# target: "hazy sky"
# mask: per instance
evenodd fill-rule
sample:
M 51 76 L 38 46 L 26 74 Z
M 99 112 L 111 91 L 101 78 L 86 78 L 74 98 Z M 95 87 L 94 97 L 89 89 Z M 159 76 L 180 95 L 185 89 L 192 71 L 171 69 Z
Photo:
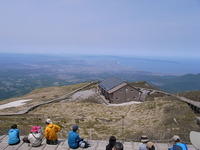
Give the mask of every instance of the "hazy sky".
M 45 53 L 55 53 L 62 54 L 66 53 L 83 54 L 98 54 L 121 55 L 157 56 L 200 57 L 200 0 L 0 0 L 0 52 Z

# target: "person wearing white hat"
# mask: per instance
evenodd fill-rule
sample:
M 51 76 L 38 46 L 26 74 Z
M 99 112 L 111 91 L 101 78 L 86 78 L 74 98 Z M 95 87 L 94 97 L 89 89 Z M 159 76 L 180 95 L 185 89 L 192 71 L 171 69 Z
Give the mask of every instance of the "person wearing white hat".
M 139 146 L 139 150 L 147 150 L 147 142 L 149 142 L 149 140 L 147 136 L 146 135 L 142 135 L 144 136 L 140 136 L 142 137 L 140 138 L 141 142 Z
M 51 145 L 55 145 L 58 144 L 58 139 L 57 134 L 61 129 L 58 125 L 52 124 L 54 123 L 50 120 L 52 119 L 47 119 L 46 121 L 46 125 L 47 125 L 45 129 L 45 133 L 46 143 Z
M 181 140 L 179 136 L 178 135 L 174 135 L 171 140 L 173 141 L 173 145 L 170 149 L 169 147 L 168 150 L 188 150 L 187 145 L 181 142 Z

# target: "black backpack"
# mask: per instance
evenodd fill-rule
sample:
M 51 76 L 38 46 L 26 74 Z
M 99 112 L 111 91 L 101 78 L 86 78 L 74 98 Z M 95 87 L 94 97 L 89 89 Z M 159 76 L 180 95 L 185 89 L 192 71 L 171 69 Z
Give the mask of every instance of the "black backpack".
M 30 141 L 29 141 L 27 136 L 26 136 L 22 139 L 24 143 L 30 143 Z

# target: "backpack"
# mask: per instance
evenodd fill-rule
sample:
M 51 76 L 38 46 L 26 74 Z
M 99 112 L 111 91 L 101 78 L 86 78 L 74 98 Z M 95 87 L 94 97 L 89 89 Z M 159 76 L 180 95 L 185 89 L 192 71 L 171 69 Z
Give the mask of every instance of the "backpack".
M 26 136 L 22 139 L 24 143 L 30 143 L 30 141 L 29 141 L 27 136 Z

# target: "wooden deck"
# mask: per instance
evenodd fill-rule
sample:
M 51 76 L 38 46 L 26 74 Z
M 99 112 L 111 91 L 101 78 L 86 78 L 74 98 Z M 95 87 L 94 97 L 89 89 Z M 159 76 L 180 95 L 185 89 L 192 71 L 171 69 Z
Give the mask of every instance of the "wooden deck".
M 45 140 L 43 140 L 42 145 L 39 147 L 30 147 L 27 143 L 23 143 L 22 140 L 18 145 L 12 146 L 8 145 L 7 142 L 7 136 L 5 135 L 1 136 L 0 137 L 0 150 L 70 150 L 66 142 L 66 140 L 62 139 L 59 140 L 59 144 L 57 145 L 47 145 Z M 107 141 L 94 140 L 90 140 L 88 141 L 91 145 L 91 147 L 89 148 L 86 149 L 88 150 L 105 150 L 108 143 Z M 138 150 L 139 144 L 138 142 L 125 142 L 123 143 L 124 147 L 124 150 Z M 156 150 L 167 150 L 170 145 L 165 143 L 156 143 L 155 142 Z M 189 150 L 196 150 L 192 145 L 188 145 Z M 78 150 L 82 150 L 80 147 Z M 24 136 L 21 136 L 21 140 L 23 137 Z

